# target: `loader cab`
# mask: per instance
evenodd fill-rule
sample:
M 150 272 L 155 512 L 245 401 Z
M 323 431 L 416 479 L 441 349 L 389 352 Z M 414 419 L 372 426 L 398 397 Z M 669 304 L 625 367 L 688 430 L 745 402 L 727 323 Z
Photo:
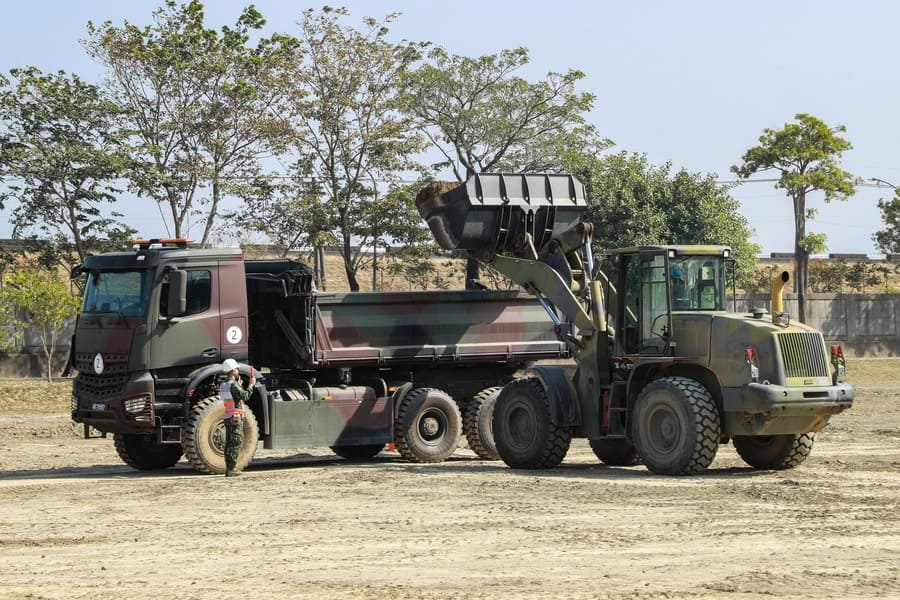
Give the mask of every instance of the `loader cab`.
M 602 264 L 607 278 L 614 287 L 609 294 L 608 320 L 615 333 L 617 355 L 641 355 L 658 356 L 671 355 L 675 346 L 673 323 L 673 313 L 689 311 L 695 312 L 720 311 L 725 309 L 725 261 L 730 254 L 730 248 L 714 246 L 653 246 L 622 249 L 609 253 Z

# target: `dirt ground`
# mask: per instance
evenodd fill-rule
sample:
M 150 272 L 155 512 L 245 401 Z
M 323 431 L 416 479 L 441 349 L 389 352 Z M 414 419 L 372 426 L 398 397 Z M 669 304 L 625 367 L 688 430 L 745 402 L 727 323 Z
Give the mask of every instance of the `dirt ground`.
M 369 462 L 349 462 L 319 450 L 288 453 L 261 450 L 243 478 L 196 475 L 183 460 L 174 469 L 153 474 L 135 472 L 120 462 L 109 439 L 82 440 L 62 409 L 33 412 L 6 406 L 0 417 L 0 598 L 395 598 L 399 599 L 618 598 L 900 598 L 900 360 L 878 366 L 888 377 L 850 379 L 857 387 L 857 404 L 820 433 L 810 459 L 798 469 L 781 472 L 748 470 L 730 445 L 722 447 L 709 473 L 679 479 L 652 475 L 642 467 L 614 468 L 599 465 L 584 440 L 577 440 L 560 468 L 533 472 L 514 471 L 461 449 L 447 462 L 435 465 L 407 464 L 390 451 Z

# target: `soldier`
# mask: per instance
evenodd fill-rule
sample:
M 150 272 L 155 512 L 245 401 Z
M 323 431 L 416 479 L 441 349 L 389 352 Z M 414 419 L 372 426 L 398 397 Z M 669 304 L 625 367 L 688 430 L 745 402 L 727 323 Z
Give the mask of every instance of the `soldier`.
M 237 462 L 243 439 L 243 420 L 244 404 L 249 398 L 255 384 L 255 377 L 251 376 L 247 389 L 243 388 L 239 378 L 238 363 L 233 359 L 226 359 L 222 365 L 222 369 L 227 375 L 227 379 L 220 385 L 220 395 L 225 405 L 225 426 L 226 436 L 224 453 L 226 466 L 226 477 L 238 476 L 242 473 L 237 467 Z

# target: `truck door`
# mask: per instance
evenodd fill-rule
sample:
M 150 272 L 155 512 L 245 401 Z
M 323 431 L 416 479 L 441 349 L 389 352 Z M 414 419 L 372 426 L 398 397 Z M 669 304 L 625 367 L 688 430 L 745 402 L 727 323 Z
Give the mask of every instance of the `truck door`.
M 160 368 L 172 366 L 207 364 L 220 361 L 221 339 L 220 317 L 218 313 L 219 295 L 216 283 L 216 269 L 212 266 L 197 266 L 191 265 L 182 269 L 187 272 L 186 314 L 169 319 L 168 308 L 168 284 L 167 275 L 163 275 L 159 299 L 159 317 L 154 334 L 151 339 L 150 358 L 150 368 Z

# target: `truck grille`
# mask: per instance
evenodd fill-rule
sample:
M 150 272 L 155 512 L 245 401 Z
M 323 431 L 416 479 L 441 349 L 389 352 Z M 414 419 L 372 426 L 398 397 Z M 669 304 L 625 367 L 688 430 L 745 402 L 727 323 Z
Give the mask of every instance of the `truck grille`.
M 805 332 L 788 332 L 778 334 L 778 338 L 782 359 L 785 369 L 786 377 L 792 378 L 829 377 L 829 371 L 824 351 L 824 341 L 821 333 Z
M 90 353 L 78 353 L 75 358 L 75 367 L 79 371 L 74 383 L 74 395 L 83 401 L 89 401 L 102 400 L 115 397 L 123 392 L 128 379 L 127 369 L 128 355 L 105 355 L 104 371 L 100 376 L 93 373 L 93 361 L 94 355 Z

